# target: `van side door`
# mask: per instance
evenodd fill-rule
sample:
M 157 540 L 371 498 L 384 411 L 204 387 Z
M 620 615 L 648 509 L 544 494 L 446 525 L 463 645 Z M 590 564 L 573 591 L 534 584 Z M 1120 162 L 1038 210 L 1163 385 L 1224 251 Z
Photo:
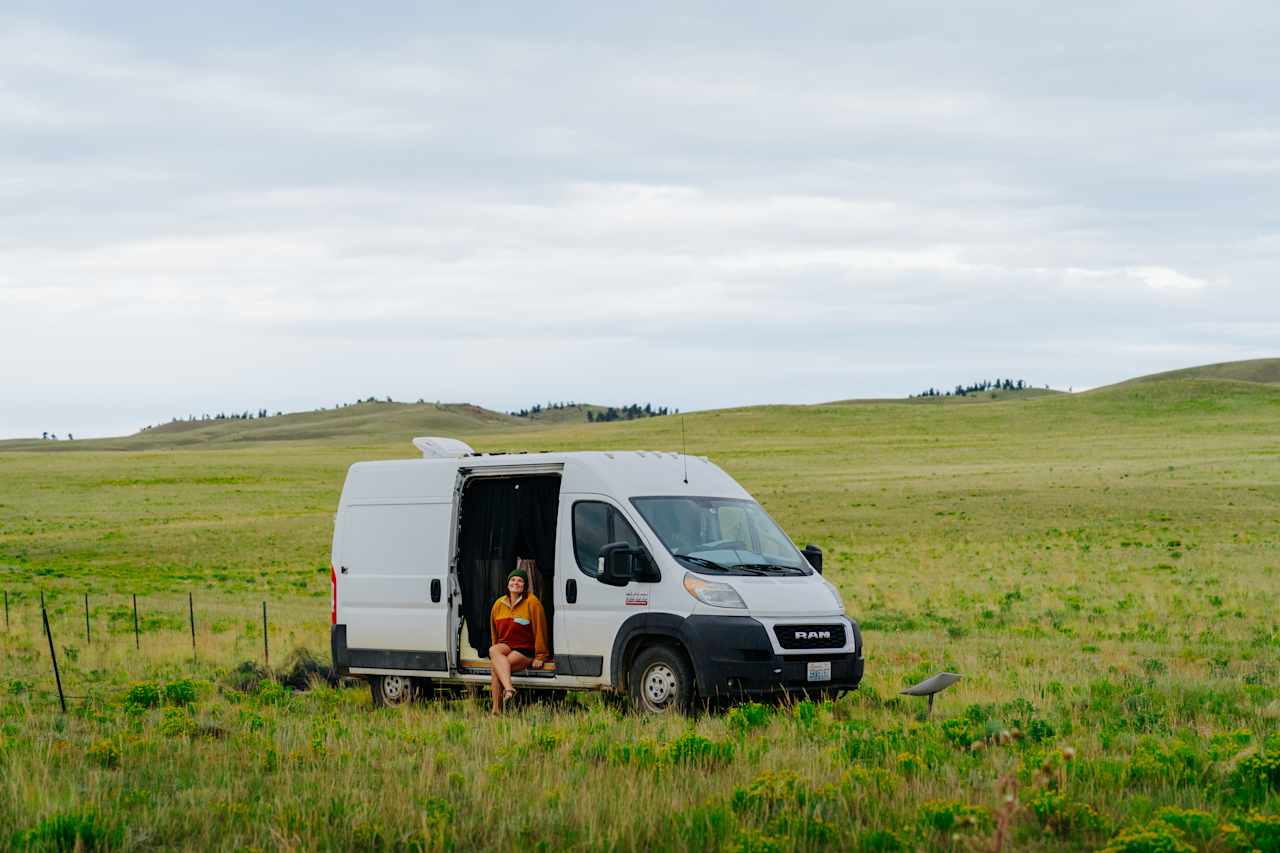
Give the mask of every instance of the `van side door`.
M 344 519 L 339 571 L 343 572 L 340 601 L 340 621 L 344 621 L 352 670 L 403 670 L 448 673 L 448 545 L 452 503 L 446 500 L 407 503 L 375 502 L 351 504 Z

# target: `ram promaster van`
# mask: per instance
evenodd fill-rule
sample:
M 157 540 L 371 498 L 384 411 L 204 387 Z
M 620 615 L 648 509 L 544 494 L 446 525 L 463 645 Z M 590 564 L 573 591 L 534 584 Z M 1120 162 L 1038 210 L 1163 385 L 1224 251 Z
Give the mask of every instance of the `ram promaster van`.
M 741 485 L 705 458 L 648 451 L 479 454 L 453 438 L 414 439 L 424 458 L 356 463 L 349 469 L 336 518 L 332 552 L 331 648 L 336 671 L 368 678 L 376 705 L 398 704 L 428 693 L 437 685 L 488 684 L 489 608 L 505 591 L 505 579 L 521 557 L 536 561 L 530 584 L 546 610 L 552 656 L 545 668 L 517 673 L 513 679 L 526 687 L 607 690 L 625 693 L 639 711 L 689 710 L 695 702 L 786 693 L 833 693 L 855 688 L 863 675 L 863 653 L 858 624 L 846 616 L 840 595 L 821 575 L 821 551 L 809 545 L 802 553 Z

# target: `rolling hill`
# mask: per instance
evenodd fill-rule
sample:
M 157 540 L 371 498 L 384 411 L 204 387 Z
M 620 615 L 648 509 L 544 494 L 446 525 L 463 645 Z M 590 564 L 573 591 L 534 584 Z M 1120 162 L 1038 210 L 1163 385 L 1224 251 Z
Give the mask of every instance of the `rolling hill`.
M 1280 384 L 1280 358 L 1264 358 L 1257 359 L 1227 362 L 1185 368 L 1137 377 L 1126 381 L 1131 383 L 1186 379 L 1207 379 L 1249 382 L 1268 384 Z
M 584 404 L 544 410 L 528 417 L 517 417 L 467 403 L 407 403 L 368 401 L 338 408 L 295 413 L 250 420 L 177 421 L 148 428 L 129 436 L 71 441 L 27 439 L 0 441 L 0 451 L 147 450 L 190 448 L 231 448 L 259 443 L 294 442 L 355 446 L 399 442 L 416 435 L 451 435 L 480 440 L 482 444 L 524 442 L 523 435 L 536 442 L 558 444 L 557 437 L 581 439 L 580 431 L 610 427 L 586 423 L 586 412 L 601 413 L 605 407 Z M 884 406 L 939 407 L 998 406 L 1015 402 L 1026 405 L 1066 407 L 1054 411 L 1080 413 L 1128 405 L 1155 415 L 1168 407 L 1221 407 L 1253 389 L 1270 399 L 1280 384 L 1280 357 L 1214 364 L 1143 376 L 1073 395 L 1057 391 L 1031 388 L 1020 391 L 989 391 L 965 396 L 843 400 L 805 406 L 757 406 L 689 414 L 690 423 L 702 418 L 739 417 L 754 412 L 774 417 L 781 411 L 794 417 L 833 409 Z M 628 431 L 628 435 L 668 434 L 670 421 L 656 417 L 650 426 Z

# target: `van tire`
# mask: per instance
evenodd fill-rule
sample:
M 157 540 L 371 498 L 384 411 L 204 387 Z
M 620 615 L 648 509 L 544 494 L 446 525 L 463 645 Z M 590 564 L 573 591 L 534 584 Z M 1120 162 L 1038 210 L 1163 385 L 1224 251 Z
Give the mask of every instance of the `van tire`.
M 686 714 L 691 712 L 695 705 L 696 682 L 692 666 L 683 651 L 669 644 L 657 644 L 643 649 L 637 654 L 632 664 L 628 679 L 628 691 L 633 709 L 639 713 L 656 714 L 676 712 Z
M 409 704 L 423 697 L 428 691 L 424 686 L 422 679 L 399 675 L 376 675 L 368 677 L 374 707 L 395 707 Z

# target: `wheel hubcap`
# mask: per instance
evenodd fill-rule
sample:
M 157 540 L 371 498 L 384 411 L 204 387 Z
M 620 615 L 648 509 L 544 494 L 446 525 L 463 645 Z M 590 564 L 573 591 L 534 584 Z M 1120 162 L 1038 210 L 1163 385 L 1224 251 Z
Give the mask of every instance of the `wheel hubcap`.
M 642 683 L 642 691 L 645 701 L 651 708 L 659 710 L 664 709 L 674 702 L 677 694 L 678 682 L 675 674 L 671 667 L 664 663 L 655 663 L 646 670 Z
M 391 704 L 398 704 L 403 702 L 408 698 L 410 686 L 409 679 L 401 676 L 384 676 L 382 680 L 382 692 L 387 702 Z

